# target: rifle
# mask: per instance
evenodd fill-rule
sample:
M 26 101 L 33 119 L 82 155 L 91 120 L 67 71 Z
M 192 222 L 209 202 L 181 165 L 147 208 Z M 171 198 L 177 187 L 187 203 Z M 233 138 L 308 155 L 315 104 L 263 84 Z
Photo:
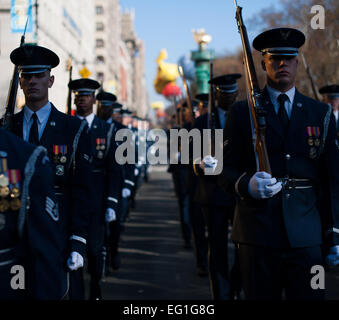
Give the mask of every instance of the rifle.
M 311 72 L 308 64 L 303 53 L 301 53 L 301 55 L 305 69 L 311 83 L 312 90 L 315 98 L 318 101 L 320 101 L 320 99 L 315 83 Z
M 184 84 L 185 89 L 186 93 L 186 98 L 187 104 L 191 114 L 191 122 L 193 125 L 194 119 L 194 114 L 192 106 L 190 93 L 183 70 L 182 66 L 178 66 L 179 75 L 180 75 Z
M 255 151 L 259 169 L 260 171 L 264 171 L 271 174 L 271 169 L 267 151 L 265 138 L 266 128 L 265 110 L 262 106 L 262 92 L 260 89 L 257 77 L 252 54 L 247 33 L 247 31 L 242 18 L 242 7 L 238 7 L 236 0 L 234 0 L 236 9 L 236 19 L 239 32 L 241 36 L 242 43 L 244 54 L 244 63 L 246 76 L 248 80 L 247 82 L 248 86 L 248 92 L 250 111 L 251 122 L 253 123 L 256 137 L 256 144 Z
M 72 90 L 70 89 L 68 90 L 67 103 L 67 109 L 66 111 L 68 115 L 71 115 L 72 105 Z M 68 68 L 67 68 L 69 72 L 69 82 L 73 81 L 72 80 L 72 71 L 73 67 L 71 63 L 72 63 L 71 57 L 70 60 Z
M 11 119 L 14 114 L 16 104 L 16 100 L 18 88 L 19 80 L 19 74 L 18 65 L 17 67 L 15 64 L 13 73 L 8 92 L 6 104 L 6 109 L 4 117 L 2 120 L 1 126 L 5 129 L 9 129 L 11 124 Z M 29 15 L 27 18 L 25 27 L 23 35 L 21 36 L 20 47 L 23 47 L 25 42 L 25 36 L 29 19 Z
M 209 95 L 208 114 L 208 118 L 209 128 L 211 131 L 211 147 L 210 145 L 211 155 L 214 156 L 215 154 L 215 131 L 216 127 L 215 110 L 215 100 L 214 89 L 212 84 L 213 74 L 213 62 L 211 59 L 210 64 L 210 86 Z

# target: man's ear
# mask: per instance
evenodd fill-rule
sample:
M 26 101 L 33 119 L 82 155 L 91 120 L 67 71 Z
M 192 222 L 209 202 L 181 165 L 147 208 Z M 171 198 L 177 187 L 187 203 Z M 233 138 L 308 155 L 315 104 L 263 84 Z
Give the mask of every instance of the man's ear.
M 54 79 L 54 75 L 52 75 L 51 77 L 50 75 L 48 87 L 51 88 L 53 86 L 55 78 Z
M 266 71 L 266 67 L 265 62 L 263 59 L 261 62 L 262 69 L 265 71 Z

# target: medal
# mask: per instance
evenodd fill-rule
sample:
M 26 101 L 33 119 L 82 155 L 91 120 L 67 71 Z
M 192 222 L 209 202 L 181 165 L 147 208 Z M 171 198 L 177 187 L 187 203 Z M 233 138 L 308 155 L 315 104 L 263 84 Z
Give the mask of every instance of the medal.
M 67 156 L 66 158 L 67 150 L 67 145 L 53 145 L 54 163 L 66 163 L 67 161 Z
M 308 139 L 308 144 L 309 146 L 313 146 L 314 142 L 313 144 L 313 140 L 310 136 Z
M 10 193 L 10 197 L 13 198 L 18 198 L 20 195 L 21 194 L 20 189 L 20 171 L 18 170 L 8 170 L 8 172 L 10 183 L 10 189 L 11 189 Z
M 61 156 L 60 161 L 62 163 L 66 163 L 67 161 L 67 160 L 66 156 Z
M 5 199 L 1 199 L 0 202 L 0 212 L 4 212 L 8 211 L 8 210 L 10 206 L 7 200 Z
M 6 220 L 5 215 L 1 214 L 0 215 L 0 231 L 4 229 L 6 224 Z
M 105 145 L 102 145 L 101 148 L 101 150 L 105 150 L 106 149 Z
M 4 198 L 8 196 L 10 193 L 9 187 L 0 187 L 0 197 Z
M 19 198 L 17 198 L 13 199 L 10 203 L 10 207 L 12 211 L 16 211 L 20 209 L 21 207 L 21 202 Z
M 9 182 L 7 175 L 6 177 L 5 174 L 0 174 L 0 187 L 4 187 L 8 186 Z
M 319 139 L 320 135 L 320 131 L 319 127 L 314 127 L 314 131 L 316 139 L 315 139 L 314 143 L 316 147 L 319 147 L 320 145 L 320 137 Z

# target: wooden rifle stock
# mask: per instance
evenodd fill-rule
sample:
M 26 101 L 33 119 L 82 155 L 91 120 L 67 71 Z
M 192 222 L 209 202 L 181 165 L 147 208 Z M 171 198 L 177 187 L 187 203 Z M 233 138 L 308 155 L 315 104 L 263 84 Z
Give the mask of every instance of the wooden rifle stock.
M 247 31 L 242 18 L 242 8 L 237 6 L 236 0 L 235 0 L 236 10 L 236 18 L 239 31 L 241 37 L 244 54 L 244 61 L 245 71 L 247 78 L 248 95 L 249 99 L 249 105 L 251 109 L 250 116 L 251 116 L 256 136 L 256 153 L 259 167 L 259 171 L 264 171 L 271 174 L 271 169 L 267 151 L 265 138 L 266 134 L 266 126 L 265 111 L 262 106 L 262 93 L 260 89 L 257 77 L 252 54 L 247 33 Z
M 191 117 L 191 122 L 193 125 L 194 121 L 194 112 L 192 106 L 190 93 L 183 70 L 181 66 L 178 67 L 179 73 L 180 75 L 184 84 L 185 92 L 186 90 L 186 99 L 188 107 L 190 111 Z

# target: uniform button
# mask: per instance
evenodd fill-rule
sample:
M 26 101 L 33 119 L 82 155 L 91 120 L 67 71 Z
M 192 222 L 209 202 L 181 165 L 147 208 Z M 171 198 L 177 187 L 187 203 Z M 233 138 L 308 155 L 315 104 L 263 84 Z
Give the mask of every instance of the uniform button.
M 285 155 L 286 160 L 290 160 L 291 156 L 288 154 Z
M 289 199 L 290 198 L 290 194 L 288 193 L 286 194 L 285 195 L 285 199 Z

